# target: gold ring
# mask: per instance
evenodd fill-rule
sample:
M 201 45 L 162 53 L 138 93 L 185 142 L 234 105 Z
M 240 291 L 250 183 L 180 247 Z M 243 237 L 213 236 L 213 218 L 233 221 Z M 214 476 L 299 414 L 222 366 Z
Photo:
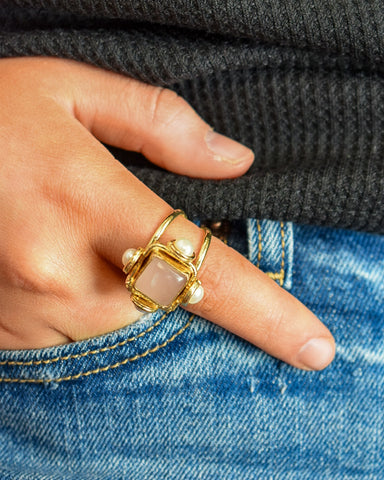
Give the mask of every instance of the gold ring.
M 166 217 L 156 230 L 148 244 L 145 248 L 131 249 L 126 250 L 122 256 L 123 270 L 127 275 L 125 284 L 131 295 L 131 299 L 137 308 L 146 312 L 153 312 L 159 309 L 169 312 L 177 308 L 180 304 L 184 305 L 197 303 L 203 298 L 204 292 L 201 282 L 197 279 L 197 275 L 207 253 L 211 239 L 211 231 L 206 227 L 201 227 L 206 233 L 199 253 L 197 258 L 190 240 L 184 239 L 172 240 L 165 245 L 158 242 L 161 236 L 172 221 L 180 215 L 187 218 L 185 213 L 181 210 L 176 210 Z

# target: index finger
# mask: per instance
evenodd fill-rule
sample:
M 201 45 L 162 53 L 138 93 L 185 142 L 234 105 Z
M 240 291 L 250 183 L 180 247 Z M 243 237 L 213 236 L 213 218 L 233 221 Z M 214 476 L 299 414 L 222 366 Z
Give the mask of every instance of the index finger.
M 190 311 L 207 319 L 240 336 L 272 355 L 298 368 L 316 370 L 324 368 L 332 361 L 335 351 L 335 344 L 331 334 L 315 315 L 298 300 L 278 285 L 237 251 L 226 245 L 214 236 L 198 275 L 205 292 L 203 299 L 197 304 L 186 307 Z M 106 258 L 121 269 L 121 254 L 128 248 L 145 247 L 162 220 L 174 210 L 158 197 L 135 177 L 130 175 L 129 187 L 115 184 L 113 191 L 114 199 L 105 200 L 104 204 L 100 209 L 104 225 L 98 222 L 98 250 Z M 199 251 L 204 234 L 202 230 L 189 220 L 179 217 L 174 220 L 161 237 L 161 243 L 180 238 L 186 238 L 193 244 L 195 252 Z M 110 211 L 112 204 L 116 209 Z
M 297 299 L 281 287 L 237 251 L 213 236 L 210 248 L 199 274 L 205 293 L 203 299 L 197 305 L 189 305 L 186 309 L 215 323 L 249 341 L 273 356 L 299 368 L 314 370 L 325 368 L 334 358 L 335 344 L 331 333 L 319 319 Z M 189 226 L 180 220 L 179 226 L 175 228 L 173 238 L 180 238 Z M 168 231 L 169 239 L 173 235 Z

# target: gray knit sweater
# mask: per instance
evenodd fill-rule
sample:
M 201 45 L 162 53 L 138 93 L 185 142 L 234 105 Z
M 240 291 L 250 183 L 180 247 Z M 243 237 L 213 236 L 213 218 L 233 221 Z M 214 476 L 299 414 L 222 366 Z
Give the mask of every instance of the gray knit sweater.
M 149 83 L 168 87 L 178 92 L 218 131 L 242 142 L 255 151 L 254 166 L 240 179 L 218 181 L 194 180 L 167 172 L 113 148 L 113 153 L 142 180 L 175 208 L 184 208 L 191 217 L 229 219 L 249 217 L 267 218 L 384 232 L 384 0 L 28 0 L 3 0 L 0 5 L 0 56 L 50 55 L 76 59 L 129 75 Z

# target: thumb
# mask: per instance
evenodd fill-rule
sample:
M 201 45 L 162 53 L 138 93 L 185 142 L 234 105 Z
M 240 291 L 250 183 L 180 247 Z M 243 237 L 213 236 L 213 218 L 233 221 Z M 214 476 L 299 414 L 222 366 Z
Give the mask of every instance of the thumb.
M 186 101 L 171 90 L 152 86 L 142 82 L 87 65 L 75 64 L 73 71 L 73 110 L 78 120 L 97 138 L 102 142 L 128 150 L 139 152 L 159 166 L 178 174 L 188 175 L 192 177 L 216 179 L 237 177 L 245 173 L 253 162 L 254 155 L 250 149 L 231 139 L 215 132 L 193 109 Z

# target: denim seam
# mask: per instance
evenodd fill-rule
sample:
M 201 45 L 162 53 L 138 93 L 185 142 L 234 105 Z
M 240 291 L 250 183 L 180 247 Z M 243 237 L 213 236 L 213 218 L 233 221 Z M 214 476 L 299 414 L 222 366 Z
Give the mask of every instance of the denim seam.
M 267 275 L 274 280 L 279 280 L 280 287 L 281 286 L 283 286 L 285 277 L 285 240 L 284 223 L 280 221 L 281 237 L 281 241 L 282 251 L 280 272 L 274 272 L 276 273 L 268 272 L 267 271 Z
M 271 279 L 275 280 L 279 280 L 280 287 L 284 285 L 285 273 L 285 241 L 284 222 L 280 222 L 281 244 L 282 249 L 281 258 L 281 266 L 279 272 L 265 272 Z M 262 232 L 261 225 L 259 220 L 257 220 L 258 240 L 257 268 L 259 268 L 262 257 Z
M 129 357 L 119 362 L 92 370 L 64 377 L 60 377 L 51 379 L 34 379 L 12 378 L 0 378 L 0 382 L 11 383 L 49 383 L 56 382 L 56 383 L 73 380 L 108 371 L 109 370 L 117 368 L 126 364 L 137 360 L 155 352 L 164 347 L 173 341 L 190 326 L 195 315 L 192 314 L 185 325 L 181 328 L 167 340 L 160 344 L 132 357 Z
M 257 220 L 258 239 L 258 246 L 257 265 L 257 269 L 258 267 L 259 269 L 262 256 L 262 238 L 261 225 L 259 220 Z
M 109 351 L 125 345 L 130 342 L 132 342 L 140 338 L 151 331 L 161 323 L 167 316 L 166 312 L 161 318 L 152 325 L 142 332 L 137 335 L 133 337 L 128 338 L 113 345 L 105 347 L 98 349 L 87 351 L 80 354 L 74 354 L 60 357 L 60 356 L 51 359 L 30 361 L 25 362 L 21 361 L 1 361 L 0 366 L 37 366 L 42 364 L 46 365 L 60 361 L 65 361 L 82 358 L 90 355 L 94 355 Z

